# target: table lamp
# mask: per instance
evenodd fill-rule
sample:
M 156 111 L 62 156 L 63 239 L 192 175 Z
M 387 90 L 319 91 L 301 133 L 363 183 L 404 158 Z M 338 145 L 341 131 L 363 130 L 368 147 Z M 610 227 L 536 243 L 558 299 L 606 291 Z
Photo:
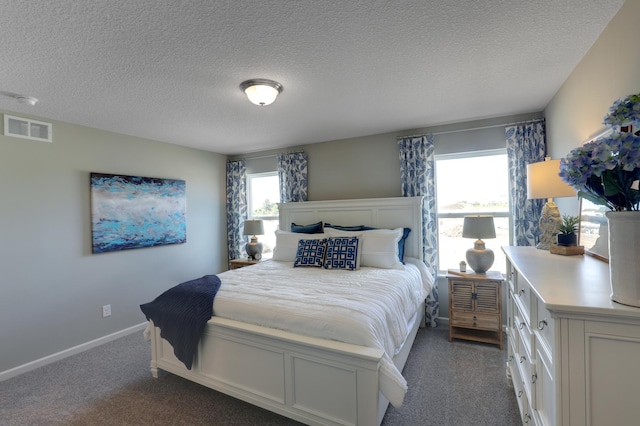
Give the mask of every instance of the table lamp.
M 264 233 L 263 220 L 246 220 L 244 223 L 243 235 L 251 235 L 250 242 L 247 243 L 245 249 L 250 259 L 257 260 L 261 259 L 263 247 L 262 243 L 258 242 L 256 235 L 263 235 Z
M 466 259 L 468 264 L 475 273 L 480 274 L 484 274 L 492 265 L 494 261 L 494 252 L 490 249 L 486 249 L 485 244 L 482 238 L 496 238 L 493 216 L 480 215 L 464 216 L 462 238 L 476 238 L 473 248 L 466 251 Z
M 544 206 L 539 221 L 539 227 L 540 231 L 539 242 L 536 247 L 539 249 L 548 250 L 551 245 L 555 243 L 555 236 L 562 221 L 557 205 L 553 202 L 552 198 L 568 197 L 576 195 L 576 191 L 559 177 L 560 165 L 560 160 L 551 160 L 546 156 L 545 161 L 533 163 L 527 165 L 527 199 L 533 199 L 548 198 Z

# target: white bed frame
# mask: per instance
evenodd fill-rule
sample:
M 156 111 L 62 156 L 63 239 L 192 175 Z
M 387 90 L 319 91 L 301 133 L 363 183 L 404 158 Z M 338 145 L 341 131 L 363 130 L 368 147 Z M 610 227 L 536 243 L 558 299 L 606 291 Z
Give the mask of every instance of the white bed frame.
M 213 316 L 205 329 L 191 371 L 174 356 L 172 346 L 160 336 L 160 330 L 152 325 L 151 341 L 152 345 L 151 373 L 156 379 L 161 369 L 263 408 L 310 425 L 380 425 L 389 402 L 378 391 L 379 364 L 383 354 L 382 350 L 309 337 Z M 405 246 L 405 256 L 422 258 L 422 197 L 325 201 L 280 204 L 280 229 L 289 230 L 291 223 L 308 224 L 320 221 L 341 225 L 364 225 L 382 228 L 408 227 L 412 229 Z M 394 362 L 399 369 L 403 368 L 420 325 L 424 325 L 424 305 L 412 321 L 411 331 Z

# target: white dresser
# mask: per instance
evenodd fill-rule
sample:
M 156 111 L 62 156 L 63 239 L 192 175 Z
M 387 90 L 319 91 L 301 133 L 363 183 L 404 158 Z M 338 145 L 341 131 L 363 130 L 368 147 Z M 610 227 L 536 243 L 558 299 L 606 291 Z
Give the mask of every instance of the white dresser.
M 507 374 L 511 376 L 524 423 L 538 425 L 604 425 L 608 426 L 640 424 L 640 309 L 618 304 L 610 300 L 609 264 L 588 256 L 561 256 L 531 247 L 502 247 L 507 257 L 508 320 L 507 324 L 508 352 Z

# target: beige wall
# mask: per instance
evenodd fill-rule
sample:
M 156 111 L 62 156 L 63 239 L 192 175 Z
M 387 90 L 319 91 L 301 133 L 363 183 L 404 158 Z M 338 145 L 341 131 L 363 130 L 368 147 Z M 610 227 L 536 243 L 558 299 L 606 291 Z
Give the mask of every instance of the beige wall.
M 596 134 L 605 129 L 602 121 L 610 106 L 615 100 L 640 91 L 640 49 L 637 44 L 640 39 L 640 26 L 637 21 L 640 14 L 640 0 L 627 0 L 618 13 L 612 20 L 592 47 L 556 94 L 545 110 L 547 123 L 548 149 L 552 158 L 562 158 L 572 149 L 580 145 Z M 560 210 L 569 213 L 577 213 L 578 203 L 576 198 L 556 200 Z
M 138 305 L 149 301 L 171 286 L 183 281 L 226 269 L 225 157 L 221 155 L 59 122 L 53 122 L 53 143 L 0 136 L 0 373 L 21 365 L 145 322 Z M 100 172 L 186 180 L 187 204 L 187 242 L 183 244 L 98 254 L 91 254 L 89 172 Z M 111 303 L 112 317 L 101 318 L 101 306 Z
M 399 155 L 397 141 L 398 137 L 430 133 L 434 134 L 435 155 L 505 148 L 504 124 L 542 117 L 542 112 L 529 113 L 448 125 L 406 130 L 390 133 L 297 146 L 285 150 L 269 151 L 230 157 L 234 159 L 247 158 L 247 173 L 273 171 L 277 169 L 275 154 L 279 152 L 305 151 L 308 156 L 308 200 L 313 201 L 338 199 L 392 197 L 401 196 Z

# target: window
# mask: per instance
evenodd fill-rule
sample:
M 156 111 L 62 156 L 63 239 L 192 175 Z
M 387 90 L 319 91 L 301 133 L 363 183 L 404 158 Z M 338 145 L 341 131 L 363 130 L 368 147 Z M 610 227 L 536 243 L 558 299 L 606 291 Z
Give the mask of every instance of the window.
M 462 237 L 463 219 L 465 215 L 480 214 L 493 216 L 497 238 L 484 240 L 486 247 L 494 251 L 495 259 L 491 270 L 506 271 L 506 259 L 501 249 L 502 245 L 509 245 L 509 209 L 508 164 L 506 150 L 496 150 L 436 156 L 437 209 L 438 213 L 438 264 L 441 271 L 458 268 L 460 261 L 465 260 L 466 250 L 473 247 L 474 240 Z
M 263 258 L 271 258 L 273 254 L 273 249 L 275 245 L 275 232 L 278 227 L 279 222 L 278 209 L 277 205 L 280 201 L 279 190 L 279 180 L 277 172 L 247 174 L 248 219 L 262 219 L 264 226 L 264 235 L 258 237 L 258 241 L 263 243 Z

